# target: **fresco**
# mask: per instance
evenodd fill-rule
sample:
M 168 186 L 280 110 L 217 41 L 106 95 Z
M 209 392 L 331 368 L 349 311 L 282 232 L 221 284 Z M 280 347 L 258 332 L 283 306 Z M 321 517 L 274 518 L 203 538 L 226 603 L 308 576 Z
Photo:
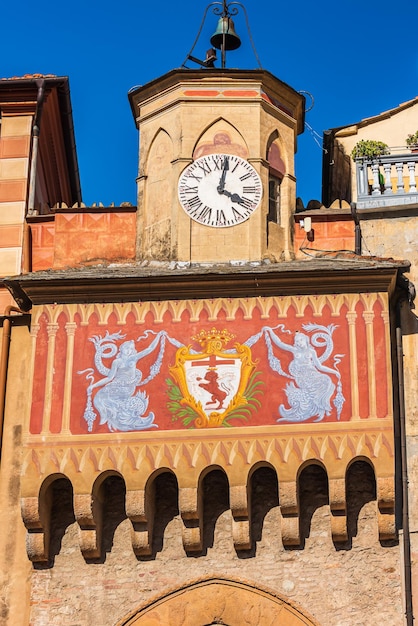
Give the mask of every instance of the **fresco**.
M 34 345 L 31 432 L 88 434 L 276 425 L 281 428 L 309 423 L 339 423 L 360 419 L 389 417 L 390 403 L 388 360 L 389 341 L 385 295 L 366 294 L 363 299 L 360 295 L 237 299 L 156 303 L 52 306 L 38 307 L 32 331 Z

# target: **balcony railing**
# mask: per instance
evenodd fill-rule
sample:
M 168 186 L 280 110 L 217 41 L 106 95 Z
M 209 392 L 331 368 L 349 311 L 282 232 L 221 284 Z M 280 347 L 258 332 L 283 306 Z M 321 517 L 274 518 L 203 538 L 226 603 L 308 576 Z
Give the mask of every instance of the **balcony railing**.
M 418 161 L 418 153 L 406 152 L 396 154 L 396 150 L 391 150 L 391 154 L 379 156 L 372 160 L 367 158 L 356 158 L 357 202 L 357 208 L 362 209 L 414 204 L 418 203 L 418 184 L 416 173 L 416 165 Z

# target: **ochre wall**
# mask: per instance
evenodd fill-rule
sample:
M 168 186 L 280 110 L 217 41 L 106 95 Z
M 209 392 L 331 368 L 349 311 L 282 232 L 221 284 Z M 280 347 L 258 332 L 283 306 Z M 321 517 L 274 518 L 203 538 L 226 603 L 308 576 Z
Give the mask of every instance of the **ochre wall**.
M 137 105 L 139 129 L 141 133 L 138 187 L 138 236 L 137 259 L 176 260 L 185 262 L 212 263 L 247 260 L 252 261 L 268 257 L 278 260 L 289 259 L 292 253 L 290 223 L 296 200 L 295 192 L 294 157 L 296 143 L 297 121 L 292 114 L 278 103 L 273 105 L 265 93 L 267 88 L 259 77 L 247 82 L 243 80 L 238 82 L 207 75 L 199 84 L 199 88 L 187 77 L 179 80 L 175 87 L 148 98 L 144 96 Z M 238 151 L 247 158 L 260 175 L 265 191 L 259 207 L 248 220 L 232 228 L 209 228 L 190 219 L 180 205 L 177 195 L 178 180 L 185 167 L 204 150 L 232 154 Z M 286 169 L 281 188 L 282 224 L 276 227 L 276 250 L 267 245 L 266 222 L 268 207 L 268 163 L 266 159 L 272 136 L 276 137 Z M 165 190 L 157 221 L 152 219 L 155 213 L 153 202 L 157 187 Z M 215 144 L 215 137 L 220 131 L 229 137 L 231 143 L 220 146 Z M 284 97 L 274 93 L 275 98 L 282 101 Z M 161 178 L 161 166 L 166 177 Z
M 418 406 L 417 402 L 418 392 L 418 368 L 417 364 L 418 346 L 418 323 L 416 302 L 411 305 L 405 300 L 401 306 L 401 315 L 403 352 L 403 361 L 405 384 L 405 409 L 407 444 L 408 466 L 409 516 L 411 536 L 414 613 L 418 616 Z M 411 263 L 411 270 L 407 275 L 414 286 L 418 288 L 418 220 L 416 210 L 409 212 L 400 218 L 393 214 L 388 218 L 386 213 L 369 213 L 361 219 L 361 229 L 365 245 L 372 255 L 383 257 L 407 258 Z
M 20 509 L 21 488 L 20 483 L 24 421 L 24 417 L 28 410 L 29 397 L 27 391 L 29 384 L 29 370 L 27 365 L 30 361 L 29 328 L 22 326 L 12 328 L 12 340 L 10 348 L 10 363 L 6 399 L 6 412 L 4 424 L 0 480 L 0 520 L 2 531 L 0 535 L 0 622 L 6 626 L 27 626 L 29 622 L 32 566 L 27 557 L 25 543 L 26 530 L 23 524 Z M 0 329 L 0 340 L 2 336 L 2 329 Z
M 182 519 L 167 502 L 169 496 L 162 489 L 158 504 L 160 515 L 157 543 L 159 547 L 155 558 L 140 560 L 132 552 L 129 521 L 125 519 L 117 527 L 113 538 L 106 536 L 108 548 L 104 563 L 86 563 L 78 548 L 77 523 L 71 524 L 66 531 L 53 567 L 45 569 L 33 569 L 31 579 L 31 623 L 38 626 L 46 624 L 88 626 L 95 624 L 112 626 L 144 602 L 177 586 L 207 575 L 231 576 L 265 586 L 300 606 L 314 617 L 321 626 L 374 626 L 378 623 L 393 626 L 402 626 L 404 622 L 401 598 L 399 546 L 382 547 L 377 539 L 375 501 L 365 503 L 360 512 L 357 531 L 349 549 L 337 550 L 330 536 L 330 512 L 319 491 L 312 497 L 306 510 L 306 517 L 313 513 L 310 534 L 303 549 L 285 550 L 280 540 L 281 515 L 263 475 L 257 487 L 258 495 L 255 513 L 258 517 L 258 528 L 265 513 L 261 536 L 256 545 L 255 552 L 239 557 L 234 549 L 231 534 L 232 517 L 224 498 L 219 498 L 219 486 L 214 481 L 208 487 L 207 548 L 205 556 L 186 557 L 181 540 Z M 178 611 L 168 624 L 183 626 L 182 612 Z M 242 626 L 240 605 L 236 607 L 236 622 L 227 622 L 232 626 Z M 115 512 L 109 524 L 109 534 L 120 518 Z M 200 614 L 195 612 L 195 626 L 202 626 L 208 622 L 199 621 Z M 353 501 L 353 511 L 362 503 Z M 364 488 L 364 478 L 359 474 L 358 479 Z M 255 621 L 251 623 L 263 626 L 264 622 Z
M 369 381 L 365 391 L 367 410 L 363 417 L 352 411 L 357 402 L 350 376 L 365 377 L 361 369 L 355 369 L 352 342 L 388 360 L 387 294 L 350 295 L 106 305 L 47 306 L 34 308 L 31 332 L 25 327 L 13 328 L 2 480 L 0 488 L 4 526 L 15 532 L 1 535 L 4 578 L 3 593 L 5 626 L 92 625 L 113 626 L 145 602 L 182 584 L 207 576 L 225 576 L 262 585 L 301 607 L 323 626 L 377 624 L 383 611 L 390 626 L 403 625 L 399 548 L 393 532 L 393 438 L 391 413 L 375 416 L 373 394 L 387 395 L 392 383 L 389 368 L 379 369 L 378 388 Z M 85 406 L 86 378 L 78 373 L 79 367 L 93 367 L 94 353 L 90 335 L 121 330 L 137 341 L 148 327 L 166 328 L 171 315 L 182 330 L 183 342 L 191 334 L 232 320 L 241 342 L 257 324 L 255 310 L 263 312 L 261 325 L 272 325 L 277 315 L 292 331 L 310 321 L 324 324 L 333 321 L 340 326 L 334 332 L 336 349 L 345 351 L 348 369 L 341 368 L 349 415 L 337 421 L 278 424 L 216 429 L 133 432 L 101 432 L 102 428 L 71 434 L 71 428 L 81 416 L 68 409 Z M 43 381 L 42 419 L 47 418 L 40 432 L 30 430 L 30 408 L 32 392 Z M 181 314 L 181 306 L 196 316 L 187 334 Z M 58 405 L 54 385 L 73 382 Z M 172 617 L 175 626 L 186 624 L 180 612 Z M 26 553 L 20 507 L 26 524 Z M 60 433 L 54 425 L 60 412 Z M 282 369 L 287 372 L 289 363 L 283 358 Z M 84 349 L 77 341 L 86 334 Z M 340 332 L 349 342 L 340 344 Z M 22 591 L 21 577 L 28 583 Z
M 406 139 L 409 134 L 413 134 L 417 129 L 417 112 L 418 102 L 414 105 L 399 111 L 395 110 L 392 115 L 388 112 L 380 118 L 370 118 L 370 124 L 356 125 L 342 129 L 336 133 L 336 140 L 343 146 L 345 153 L 350 156 L 353 149 L 356 143 L 361 140 L 372 140 L 381 141 L 387 144 L 390 148 L 394 148 L 394 154 L 401 153 L 407 153 L 411 150 L 406 147 Z M 351 160 L 351 177 L 352 201 L 356 201 L 357 197 L 356 170 L 355 163 Z

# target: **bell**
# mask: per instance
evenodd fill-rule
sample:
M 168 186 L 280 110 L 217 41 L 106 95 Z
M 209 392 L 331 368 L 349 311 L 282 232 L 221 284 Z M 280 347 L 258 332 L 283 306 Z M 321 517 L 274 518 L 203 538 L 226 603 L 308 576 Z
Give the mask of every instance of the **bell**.
M 228 17 L 221 17 L 218 22 L 217 28 L 210 40 L 211 44 L 216 48 L 221 50 L 224 45 L 224 50 L 234 50 L 240 47 L 241 41 L 234 29 L 234 23 L 232 19 Z

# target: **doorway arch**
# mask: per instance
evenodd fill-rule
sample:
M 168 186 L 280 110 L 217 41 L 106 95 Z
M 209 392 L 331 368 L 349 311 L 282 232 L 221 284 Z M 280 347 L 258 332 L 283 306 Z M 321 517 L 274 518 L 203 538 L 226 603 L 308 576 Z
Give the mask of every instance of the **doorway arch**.
M 318 622 L 299 607 L 275 593 L 247 582 L 216 576 L 198 580 L 172 590 L 149 601 L 118 622 L 117 626 L 206 626 L 216 624 L 227 626 L 320 626 Z

